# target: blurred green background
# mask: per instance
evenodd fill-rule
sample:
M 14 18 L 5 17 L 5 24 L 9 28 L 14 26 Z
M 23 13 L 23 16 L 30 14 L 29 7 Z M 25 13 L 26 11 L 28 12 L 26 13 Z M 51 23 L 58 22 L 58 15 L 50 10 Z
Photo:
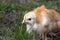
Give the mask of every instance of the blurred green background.
M 54 9 L 58 12 L 60 13 L 60 0 L 0 0 L 0 40 L 32 40 L 32 36 L 28 35 L 25 30 L 26 30 L 25 24 L 23 25 L 21 24 L 23 17 L 23 16 L 25 13 L 26 12 L 27 12 L 34 9 L 35 8 L 39 6 L 44 5 L 49 9 Z

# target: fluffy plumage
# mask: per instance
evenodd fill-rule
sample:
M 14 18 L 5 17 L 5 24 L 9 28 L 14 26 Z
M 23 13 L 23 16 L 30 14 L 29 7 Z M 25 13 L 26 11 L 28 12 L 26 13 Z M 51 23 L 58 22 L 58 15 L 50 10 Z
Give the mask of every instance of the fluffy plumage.
M 60 16 L 56 11 L 52 9 L 48 9 L 43 5 L 39 7 L 38 7 L 35 9 L 29 12 L 24 15 L 24 19 L 23 19 L 22 23 L 26 23 L 27 30 L 25 30 L 29 33 L 34 32 L 32 31 L 37 31 L 39 33 L 44 35 L 45 32 L 49 32 L 52 31 L 52 30 L 57 28 L 58 30 L 60 27 L 60 18 L 57 17 L 60 17 Z M 58 28 L 57 26 L 58 24 Z

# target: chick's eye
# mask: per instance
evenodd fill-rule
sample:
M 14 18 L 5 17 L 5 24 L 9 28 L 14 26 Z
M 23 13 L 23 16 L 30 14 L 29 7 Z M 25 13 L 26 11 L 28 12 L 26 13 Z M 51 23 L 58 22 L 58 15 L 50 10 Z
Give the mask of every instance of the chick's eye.
M 27 19 L 30 20 L 31 20 L 31 18 Z

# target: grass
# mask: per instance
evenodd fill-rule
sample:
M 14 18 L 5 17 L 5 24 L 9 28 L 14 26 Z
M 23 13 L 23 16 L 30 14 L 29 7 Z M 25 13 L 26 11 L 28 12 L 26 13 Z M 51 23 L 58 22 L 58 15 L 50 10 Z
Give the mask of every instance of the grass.
M 13 0 L 9 0 L 6 2 L 2 0 L 0 0 L 1 3 L 0 8 L 0 40 L 32 40 L 32 36 L 30 36 L 30 35 L 26 33 L 26 29 L 25 24 L 23 25 L 21 24 L 22 18 L 26 10 L 27 12 L 35 8 L 44 4 L 44 6 L 45 4 L 47 8 L 52 8 L 58 11 L 59 13 L 60 11 L 60 0 L 55 1 L 57 0 L 52 1 L 54 0 L 50 1 L 52 0 L 47 1 L 43 0 L 35 0 L 35 1 L 30 3 L 30 4 L 27 5 L 27 4 L 28 3 L 24 4 L 19 3 L 21 4 L 15 3 L 14 5 Z M 8 26 L 11 24 L 8 22 L 10 22 L 9 19 L 6 19 L 9 21 L 6 22 L 7 24 L 6 23 L 7 26 L 6 26 L 3 24 L 6 20 L 2 21 L 4 19 L 5 19 L 4 13 L 6 12 L 10 13 L 8 12 L 12 11 L 14 10 L 17 14 L 16 19 L 16 25 L 12 26 Z M 4 27 L 1 26 L 2 24 L 3 26 Z M 7 15 L 7 14 L 6 13 L 6 15 Z

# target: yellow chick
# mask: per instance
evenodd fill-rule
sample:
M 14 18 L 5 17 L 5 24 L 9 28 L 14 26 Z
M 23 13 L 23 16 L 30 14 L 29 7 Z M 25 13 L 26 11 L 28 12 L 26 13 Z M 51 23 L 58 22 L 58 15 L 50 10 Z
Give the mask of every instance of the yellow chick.
M 58 19 L 59 15 L 55 10 L 49 10 L 43 5 L 39 7 L 38 7 L 35 9 L 25 14 L 23 18 L 22 24 L 25 23 L 26 23 L 26 29 L 27 27 L 26 31 L 29 33 L 33 33 L 32 32 L 36 31 L 40 34 L 43 34 L 44 36 L 44 33 L 52 30 L 53 29 L 55 28 L 53 27 L 57 28 L 55 26 L 57 20 L 58 21 L 60 21 L 60 20 L 59 17 Z M 59 25 L 60 22 L 59 23 L 57 22 Z M 52 26 L 53 25 L 54 25 L 54 27 Z M 54 23 L 55 24 L 53 24 L 53 23 Z M 60 25 L 59 26 L 60 28 Z

